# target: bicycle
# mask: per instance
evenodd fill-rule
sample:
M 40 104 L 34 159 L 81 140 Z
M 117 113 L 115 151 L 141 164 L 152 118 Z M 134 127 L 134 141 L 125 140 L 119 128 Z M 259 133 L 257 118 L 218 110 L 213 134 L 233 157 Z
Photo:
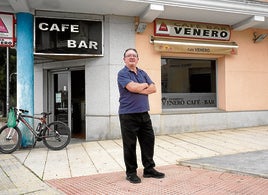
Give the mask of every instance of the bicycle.
M 21 130 L 19 129 L 18 125 L 21 121 L 27 128 L 27 129 L 31 131 L 34 136 L 34 142 L 32 147 L 35 147 L 37 141 L 43 141 L 43 144 L 48 148 L 52 150 L 58 150 L 62 149 L 67 146 L 70 142 L 71 136 L 70 132 L 70 128 L 64 123 L 60 121 L 55 121 L 47 124 L 47 117 L 52 113 L 48 112 L 41 112 L 42 117 L 37 117 L 24 114 L 30 111 L 26 110 L 14 108 L 16 115 L 16 122 L 17 120 L 16 126 L 12 128 L 7 126 L 7 124 L 3 126 L 0 130 L 0 152 L 7 154 L 9 154 L 17 150 L 20 146 L 22 138 Z M 37 124 L 36 130 L 27 122 L 25 118 L 31 118 L 35 120 L 41 121 Z

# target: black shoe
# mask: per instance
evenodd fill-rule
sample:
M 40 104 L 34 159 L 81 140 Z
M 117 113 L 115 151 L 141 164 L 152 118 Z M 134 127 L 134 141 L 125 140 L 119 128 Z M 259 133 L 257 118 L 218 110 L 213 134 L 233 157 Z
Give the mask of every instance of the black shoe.
M 149 177 L 156 178 L 164 178 L 165 176 L 165 174 L 157 171 L 153 168 L 145 170 L 144 169 L 143 177 L 146 178 L 151 178 Z
M 126 178 L 129 182 L 134 183 L 141 183 L 141 179 L 135 174 L 131 174 L 126 177 Z

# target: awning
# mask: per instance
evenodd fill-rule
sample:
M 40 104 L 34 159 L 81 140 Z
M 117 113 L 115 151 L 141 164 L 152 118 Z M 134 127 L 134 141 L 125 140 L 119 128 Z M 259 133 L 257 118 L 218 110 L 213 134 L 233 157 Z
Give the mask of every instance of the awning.
M 185 53 L 206 54 L 219 54 L 232 55 L 237 54 L 237 50 L 238 46 L 235 42 L 227 42 L 205 41 L 189 40 L 169 39 L 155 37 L 151 37 L 151 41 L 154 45 L 155 50 L 163 52 L 170 52 Z

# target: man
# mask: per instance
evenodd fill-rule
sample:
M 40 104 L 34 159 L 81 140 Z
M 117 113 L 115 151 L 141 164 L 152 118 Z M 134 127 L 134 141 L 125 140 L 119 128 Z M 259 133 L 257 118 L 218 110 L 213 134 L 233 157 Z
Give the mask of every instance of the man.
M 141 179 L 137 175 L 137 168 L 136 147 L 137 137 L 139 142 L 141 151 L 142 163 L 144 167 L 143 177 L 163 178 L 166 174 L 158 172 L 154 169 L 155 163 L 153 159 L 155 138 L 150 116 L 148 113 L 149 109 L 149 104 L 148 95 L 156 92 L 156 88 L 154 83 L 149 77 L 146 72 L 138 68 L 137 65 L 139 59 L 136 49 L 130 48 L 124 52 L 124 57 L 125 67 L 118 72 L 118 84 L 120 96 L 119 116 L 123 143 L 124 158 L 126 169 L 126 179 L 132 183 L 140 183 Z

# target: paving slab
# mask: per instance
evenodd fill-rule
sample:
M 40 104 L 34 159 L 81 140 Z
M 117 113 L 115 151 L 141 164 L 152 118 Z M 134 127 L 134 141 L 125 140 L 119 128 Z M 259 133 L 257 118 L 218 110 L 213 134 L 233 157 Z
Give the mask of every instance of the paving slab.
M 198 159 L 194 159 L 186 161 L 182 161 L 178 164 L 185 165 L 207 168 L 210 169 L 223 170 L 236 173 L 240 173 L 254 175 L 266 178 L 268 178 L 268 150 L 261 150 L 263 151 L 259 151 L 240 153 L 231 155 L 227 155 L 211 157 Z
M 48 185 L 39 178 L 28 169 L 19 162 L 16 158 L 11 155 L 5 154 L 0 154 L 1 155 L 0 162 L 0 194 L 8 195 L 19 194 L 28 194 L 32 195 L 36 194 L 40 195 L 45 194 L 43 195 L 49 194 L 53 195 L 64 194 Z

